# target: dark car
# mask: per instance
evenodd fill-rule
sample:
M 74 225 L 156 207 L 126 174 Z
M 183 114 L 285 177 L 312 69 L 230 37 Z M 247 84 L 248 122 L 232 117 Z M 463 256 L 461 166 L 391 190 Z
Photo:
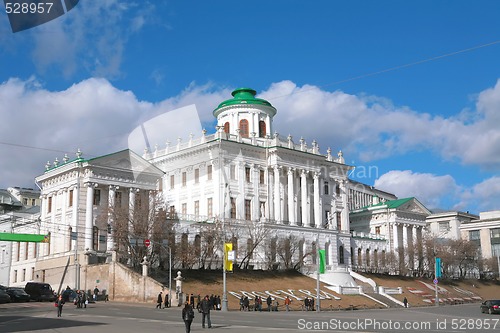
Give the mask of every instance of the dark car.
M 9 295 L 4 289 L 0 289 L 0 303 L 10 303 L 11 301 L 11 299 Z
M 31 298 L 29 294 L 26 293 L 24 289 L 20 288 L 8 288 L 6 291 L 9 295 L 11 297 L 11 301 L 14 302 L 29 302 Z
M 500 313 L 500 300 L 487 300 L 483 302 L 480 307 L 482 313 L 487 313 L 491 314 L 496 313 Z
M 28 282 L 25 287 L 24 289 L 30 296 L 32 300 L 39 301 L 55 301 L 56 297 L 52 288 L 49 283 L 33 282 Z

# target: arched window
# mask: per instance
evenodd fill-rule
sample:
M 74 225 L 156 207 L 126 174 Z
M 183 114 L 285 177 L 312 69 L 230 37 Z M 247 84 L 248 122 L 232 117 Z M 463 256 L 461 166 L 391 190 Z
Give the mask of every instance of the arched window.
M 241 136 L 247 138 L 249 137 L 249 125 L 248 120 L 244 119 L 243 118 L 240 122 L 239 127 Z
M 200 235 L 196 235 L 194 241 L 194 245 L 195 255 L 197 258 L 198 260 L 201 255 L 201 237 Z
M 358 266 L 361 266 L 362 264 L 362 249 L 360 248 L 358 248 Z
M 229 122 L 226 122 L 224 125 L 224 132 L 227 134 L 231 133 L 230 132 L 230 126 Z
M 265 137 L 266 135 L 266 125 L 265 121 L 261 121 L 263 120 L 259 121 L 259 137 Z
M 370 249 L 366 249 L 366 266 L 369 267 L 370 265 Z
M 339 248 L 339 264 L 344 264 L 344 248 L 345 247 L 341 246 Z

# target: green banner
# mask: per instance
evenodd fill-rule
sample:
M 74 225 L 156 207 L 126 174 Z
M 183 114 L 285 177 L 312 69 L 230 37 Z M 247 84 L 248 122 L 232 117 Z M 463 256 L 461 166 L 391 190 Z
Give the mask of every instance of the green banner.
M 4 233 L 0 233 L 0 241 L 6 241 L 27 242 L 49 243 L 50 239 L 48 235 L 25 234 Z
M 320 274 L 321 274 L 325 273 L 326 269 L 326 251 L 324 250 L 320 250 L 318 251 L 319 255 L 319 270 Z

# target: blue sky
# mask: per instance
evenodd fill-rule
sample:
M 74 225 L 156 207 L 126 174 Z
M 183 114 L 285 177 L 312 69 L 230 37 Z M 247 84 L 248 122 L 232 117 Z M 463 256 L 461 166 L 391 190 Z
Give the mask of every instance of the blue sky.
M 81 0 L 75 8 L 62 17 L 41 26 L 18 33 L 11 32 L 5 11 L 0 14 L 0 187 L 33 186 L 33 178 L 43 172 L 45 163 L 80 148 L 86 156 L 95 156 L 126 148 L 128 134 L 138 125 L 160 114 L 195 103 L 203 126 L 213 133 L 212 109 L 229 97 L 232 89 L 243 86 L 257 90 L 260 97 L 267 99 L 279 110 L 273 125 L 280 134 L 293 136 L 297 142 L 302 135 L 309 144 L 315 138 L 324 154 L 329 146 L 334 151 L 342 150 L 347 162 L 356 166 L 353 178 L 404 197 L 415 196 L 430 208 L 454 209 L 475 212 L 500 209 L 500 31 L 498 23 L 500 1 L 265 1 L 241 2 Z

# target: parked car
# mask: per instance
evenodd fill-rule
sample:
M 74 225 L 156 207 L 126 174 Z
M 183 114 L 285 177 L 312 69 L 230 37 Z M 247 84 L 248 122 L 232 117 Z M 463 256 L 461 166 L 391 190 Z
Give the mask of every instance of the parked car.
M 481 312 L 483 313 L 487 313 L 491 314 L 496 313 L 500 313 L 500 300 L 485 300 L 480 306 Z
M 29 302 L 31 298 L 29 294 L 25 292 L 25 290 L 21 288 L 17 288 L 11 287 L 12 288 L 7 288 L 6 292 L 8 293 L 10 297 L 12 302 Z
M 9 295 L 5 290 L 1 289 L 0 290 L 0 303 L 10 303 L 11 301 L 11 299 Z
M 30 296 L 32 300 L 39 301 L 55 301 L 56 297 L 52 288 L 49 283 L 33 282 L 28 282 L 25 287 L 24 289 Z

